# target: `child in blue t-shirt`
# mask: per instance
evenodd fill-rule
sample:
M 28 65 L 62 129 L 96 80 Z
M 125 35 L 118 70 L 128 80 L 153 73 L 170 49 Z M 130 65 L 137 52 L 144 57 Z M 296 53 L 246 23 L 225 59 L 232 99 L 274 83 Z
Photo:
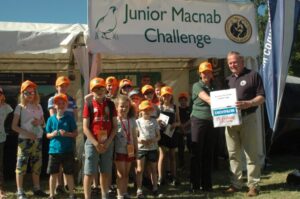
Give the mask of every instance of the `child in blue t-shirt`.
M 67 114 L 64 114 L 68 104 L 68 99 L 67 95 L 61 93 L 55 96 L 53 100 L 54 102 L 54 108 L 56 109 L 56 113 L 49 118 L 46 126 L 47 138 L 50 139 L 49 150 L 49 159 L 48 164 L 47 173 L 50 174 L 49 185 L 50 198 L 54 198 L 55 192 L 56 182 L 58 177 L 60 165 L 62 165 L 64 174 L 65 174 L 70 195 L 70 199 L 76 198 L 74 195 L 74 181 L 73 177 L 75 160 L 74 155 L 74 140 L 78 134 L 75 119 L 71 116 Z

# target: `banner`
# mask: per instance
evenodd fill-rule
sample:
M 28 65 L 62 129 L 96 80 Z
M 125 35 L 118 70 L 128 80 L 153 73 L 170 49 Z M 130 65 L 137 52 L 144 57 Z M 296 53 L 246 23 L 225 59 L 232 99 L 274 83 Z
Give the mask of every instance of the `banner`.
M 88 0 L 88 17 L 89 35 L 88 44 L 89 50 L 94 53 L 96 52 L 123 55 L 141 55 L 167 57 L 216 57 L 225 58 L 229 50 L 238 51 L 245 56 L 250 56 L 254 57 L 259 54 L 259 50 L 257 29 L 255 19 L 256 12 L 252 3 L 232 3 L 221 1 L 221 2 L 174 0 Z
M 266 104 L 270 126 L 275 133 L 283 92 L 285 85 L 286 78 L 288 71 L 288 67 L 290 56 L 292 46 L 294 37 L 294 33 L 296 29 L 298 21 L 300 4 L 299 0 L 291 0 L 287 1 L 283 0 L 274 0 L 268 1 L 269 11 L 269 19 L 266 30 L 265 35 L 265 39 L 263 55 L 263 60 L 261 68 L 260 73 L 262 77 L 266 94 Z

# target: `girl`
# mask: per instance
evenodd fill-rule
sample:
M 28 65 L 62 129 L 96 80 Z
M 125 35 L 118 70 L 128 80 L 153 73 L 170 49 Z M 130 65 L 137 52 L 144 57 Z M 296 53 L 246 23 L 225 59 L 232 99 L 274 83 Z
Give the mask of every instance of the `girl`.
M 157 186 L 157 170 L 158 150 L 157 152 L 158 146 L 158 142 L 160 138 L 159 130 L 159 126 L 155 118 L 151 118 L 153 110 L 153 104 L 147 100 L 143 100 L 139 106 L 139 110 L 141 113 L 141 118 L 136 120 L 137 124 L 138 132 L 138 149 L 136 178 L 137 182 L 137 198 L 140 199 L 144 198 L 142 187 L 142 179 L 145 161 L 145 158 L 150 164 L 151 172 L 150 172 L 153 188 L 153 195 L 156 196 L 158 195 Z
M 142 87 L 142 93 L 144 97 L 144 99 L 149 100 L 151 102 L 152 102 L 154 110 L 153 110 L 151 118 L 152 117 L 156 119 L 159 117 L 160 112 L 158 106 L 157 107 L 155 99 L 158 99 L 154 97 L 157 95 L 155 95 L 155 91 L 153 87 L 150 85 L 146 85 Z
M 130 100 L 127 96 L 119 96 L 116 102 L 117 111 L 118 115 L 118 126 L 116 135 L 115 140 L 115 162 L 117 173 L 117 189 L 118 199 L 128 198 L 127 189 L 128 185 L 129 173 L 131 167 L 131 163 L 135 160 L 135 157 L 137 153 L 137 142 L 136 131 L 135 112 Z
M 3 175 L 3 157 L 4 147 L 4 143 L 6 140 L 6 135 L 4 126 L 5 120 L 9 113 L 11 113 L 13 110 L 10 105 L 6 104 L 5 101 L 5 97 L 2 89 L 0 86 L 0 198 L 2 199 L 6 198 L 6 195 L 3 188 L 3 182 L 4 184 Z
M 27 199 L 26 195 L 23 189 L 23 178 L 26 173 L 28 160 L 30 159 L 32 167 L 33 189 L 34 195 L 37 196 L 45 197 L 48 195 L 40 189 L 40 181 L 39 176 L 41 171 L 42 157 L 42 140 L 44 120 L 42 107 L 39 103 L 40 98 L 37 92 L 37 85 L 28 80 L 22 83 L 20 93 L 20 103 L 16 106 L 12 123 L 12 129 L 19 134 L 18 143 L 17 162 L 16 169 L 16 173 L 17 195 L 18 199 Z M 20 120 L 20 126 L 18 125 Z
M 170 178 L 172 185 L 178 185 L 179 183 L 176 177 L 176 161 L 175 150 L 178 144 L 178 137 L 177 133 L 175 129 L 180 126 L 179 112 L 173 102 L 173 92 L 172 87 L 166 86 L 161 88 L 161 96 L 162 104 L 159 106 L 161 114 L 158 120 L 161 127 L 161 139 L 159 143 L 159 155 L 158 168 L 159 180 L 159 184 L 161 184 L 163 180 L 164 168 L 164 162 L 166 158 L 169 159 L 170 169 L 171 174 Z M 167 116 L 169 122 L 165 124 L 161 119 L 161 115 Z M 168 149 L 168 157 L 166 155 Z
M 133 85 L 131 80 L 127 79 L 122 79 L 119 84 L 119 95 L 124 95 L 128 96 L 129 92 L 133 90 Z

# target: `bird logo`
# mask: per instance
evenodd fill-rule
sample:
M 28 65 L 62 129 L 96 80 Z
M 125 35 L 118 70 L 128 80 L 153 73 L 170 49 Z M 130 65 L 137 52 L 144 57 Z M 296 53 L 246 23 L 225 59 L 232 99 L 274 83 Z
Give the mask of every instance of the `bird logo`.
M 111 6 L 108 10 L 104 16 L 100 17 L 96 24 L 96 28 L 95 26 L 96 31 L 95 38 L 96 40 L 100 38 L 100 37 L 104 39 L 110 40 L 117 37 L 116 36 L 114 33 L 114 29 L 115 30 L 117 26 L 117 22 L 116 13 L 117 9 L 115 6 Z

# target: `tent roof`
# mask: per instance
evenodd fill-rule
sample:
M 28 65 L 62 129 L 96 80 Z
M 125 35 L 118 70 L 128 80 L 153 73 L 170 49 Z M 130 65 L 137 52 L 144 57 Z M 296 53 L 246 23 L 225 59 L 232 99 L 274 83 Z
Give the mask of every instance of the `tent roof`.
M 0 56 L 9 56 L 13 54 L 69 54 L 71 47 L 74 43 L 74 42 L 80 35 L 84 35 L 88 28 L 87 25 L 79 24 L 54 24 L 32 23 L 5 22 L 0 22 Z M 82 36 L 81 41 L 75 41 L 84 43 Z

